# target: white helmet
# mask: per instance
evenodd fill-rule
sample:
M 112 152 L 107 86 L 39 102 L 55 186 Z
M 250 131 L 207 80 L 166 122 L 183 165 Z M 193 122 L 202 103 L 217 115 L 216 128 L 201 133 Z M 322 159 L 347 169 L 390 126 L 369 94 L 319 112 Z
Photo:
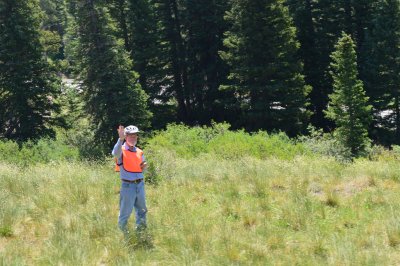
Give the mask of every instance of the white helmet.
M 130 125 L 128 126 L 124 129 L 124 135 L 138 133 L 139 131 L 139 130 L 136 126 Z

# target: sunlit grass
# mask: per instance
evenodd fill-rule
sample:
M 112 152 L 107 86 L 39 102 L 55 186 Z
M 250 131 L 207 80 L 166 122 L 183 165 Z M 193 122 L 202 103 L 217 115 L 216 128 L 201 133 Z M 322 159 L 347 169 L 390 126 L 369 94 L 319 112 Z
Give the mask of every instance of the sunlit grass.
M 206 155 L 193 159 L 180 159 L 172 155 L 167 161 L 152 162 L 163 180 L 154 186 L 146 185 L 149 227 L 143 238 L 132 235 L 131 239 L 126 240 L 117 228 L 119 180 L 110 165 L 91 165 L 84 163 L 56 163 L 21 169 L 5 164 L 0 164 L 0 265 L 183 265 L 229 265 L 233 264 L 266 265 L 391 265 L 400 262 L 400 171 L 398 162 L 388 160 L 376 162 L 361 160 L 345 165 L 331 159 L 300 157 L 287 161 L 272 158 L 263 160 L 247 157 L 225 160 Z

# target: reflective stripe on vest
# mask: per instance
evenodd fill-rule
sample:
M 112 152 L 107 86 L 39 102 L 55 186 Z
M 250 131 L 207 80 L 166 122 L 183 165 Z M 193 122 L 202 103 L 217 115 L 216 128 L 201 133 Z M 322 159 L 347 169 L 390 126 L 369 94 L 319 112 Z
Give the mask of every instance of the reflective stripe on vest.
M 136 147 L 136 152 L 131 151 L 123 146 L 122 149 L 122 157 L 121 155 L 122 160 L 120 164 L 118 164 L 118 160 L 116 160 L 116 164 L 115 171 L 119 171 L 119 166 L 123 165 L 122 166 L 123 168 L 126 172 L 135 173 L 141 173 L 143 172 L 140 166 L 141 162 L 142 164 L 142 159 L 143 151 Z

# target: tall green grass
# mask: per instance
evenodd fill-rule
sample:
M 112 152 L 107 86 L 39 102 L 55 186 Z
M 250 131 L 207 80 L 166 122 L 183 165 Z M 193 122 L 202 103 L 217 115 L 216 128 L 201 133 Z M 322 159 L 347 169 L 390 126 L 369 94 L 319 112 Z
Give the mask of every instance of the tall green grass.
M 50 161 L 21 166 L 4 161 L 0 162 L 0 265 L 243 265 L 394 265 L 400 261 L 400 163 L 396 152 L 381 151 L 374 156 L 374 160 L 358 159 L 350 163 L 341 163 L 334 158 L 311 154 L 305 144 L 295 143 L 282 135 L 268 135 L 262 132 L 251 135 L 241 132 L 229 132 L 225 125 L 213 128 L 187 128 L 177 125 L 148 140 L 144 149 L 151 168 L 147 171 L 148 230 L 143 236 L 125 239 L 117 228 L 119 179 L 113 168 L 112 160 L 98 163 L 75 160 Z M 130 218 L 130 225 L 133 229 L 134 217 Z
M 399 164 L 392 161 L 372 161 L 361 160 L 345 165 L 330 159 L 317 160 L 303 157 L 288 161 L 272 158 L 262 160 L 251 157 L 215 160 L 214 156 L 204 156 L 194 159 L 170 158 L 171 166 L 159 170 L 167 177 L 156 186 L 147 185 L 148 215 L 149 226 L 145 245 L 135 238 L 126 242 L 117 228 L 119 180 L 109 165 L 64 162 L 52 166 L 40 164 L 23 171 L 4 163 L 0 164 L 1 209 L 0 214 L 0 265 L 129 265 L 146 264 L 177 265 L 186 264 L 215 265 L 237 264 L 260 265 L 366 265 L 393 265 L 399 261 L 400 233 Z

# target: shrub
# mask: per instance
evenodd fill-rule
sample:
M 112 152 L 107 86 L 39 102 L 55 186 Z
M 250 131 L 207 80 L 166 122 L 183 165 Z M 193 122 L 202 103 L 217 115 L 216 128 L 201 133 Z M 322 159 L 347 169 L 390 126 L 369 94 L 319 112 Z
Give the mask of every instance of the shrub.
M 3 161 L 20 166 L 26 166 L 31 165 L 37 163 L 48 163 L 52 161 L 61 161 L 65 160 L 68 161 L 79 160 L 79 153 L 78 149 L 71 146 L 67 145 L 61 141 L 57 140 L 46 139 L 42 139 L 36 142 L 28 141 L 24 143 L 19 146 L 17 143 L 10 140 L 4 140 L 0 141 L 0 160 Z
M 94 135 L 88 130 L 84 130 L 79 132 L 77 131 L 67 131 L 65 134 L 65 143 L 70 146 L 75 147 L 78 151 L 80 158 L 93 161 L 94 160 L 104 159 L 104 157 L 111 154 L 112 147 L 109 148 L 109 154 L 105 154 L 103 148 L 95 142 Z
M 390 149 L 383 146 L 377 145 L 373 145 L 368 151 L 368 158 L 369 160 L 378 161 L 383 161 L 387 162 L 391 161 L 397 163 L 400 159 L 400 146 L 396 145 L 393 145 Z
M 393 145 L 392 148 L 392 152 L 395 157 L 400 158 L 400 146 L 396 145 Z
M 160 148 L 172 150 L 179 156 L 185 158 L 192 158 L 197 156 L 202 153 L 208 153 L 208 148 L 207 143 L 217 135 L 221 134 L 230 125 L 222 124 L 214 124 L 215 126 L 211 128 L 203 127 L 190 127 L 180 124 L 169 124 L 166 130 L 155 133 L 157 134 L 147 142 L 146 148 L 150 150 L 156 150 Z
M 305 154 L 309 152 L 302 143 L 296 143 L 283 133 L 273 134 L 269 134 L 261 131 L 253 134 L 247 133 L 242 130 L 236 131 L 229 131 L 229 124 L 219 124 L 213 123 L 212 127 L 189 127 L 182 125 L 169 125 L 166 130 L 158 132 L 153 138 L 149 139 L 145 149 L 146 156 L 150 164 L 148 170 L 146 177 L 149 182 L 156 183 L 165 178 L 170 178 L 170 176 L 163 176 L 163 173 L 171 173 L 173 176 L 176 162 L 182 159 L 191 159 L 206 155 L 217 160 L 241 160 L 244 158 L 254 157 L 259 159 L 274 158 L 278 158 L 284 160 L 290 160 L 299 155 Z
M 254 134 L 250 134 L 243 131 L 238 131 L 236 132 L 230 131 L 215 137 L 215 138 L 210 141 L 209 146 L 210 151 L 225 159 L 233 159 L 245 156 L 255 157 L 261 159 L 272 157 L 287 160 L 291 160 L 297 155 L 303 154 L 307 151 L 302 144 L 295 144 L 286 134 L 281 133 L 270 135 L 268 133 L 261 131 Z
M 343 162 L 347 162 L 351 161 L 351 152 L 349 148 L 347 148 L 338 140 L 331 134 L 327 133 L 323 133 L 322 129 L 318 130 L 311 126 L 307 129 L 311 132 L 309 136 L 303 136 L 299 137 L 299 141 L 304 144 L 306 148 L 315 154 L 324 156 L 333 157 L 339 161 Z
M 194 127 L 190 128 L 186 126 L 173 124 L 168 126 L 165 131 L 158 132 L 147 144 L 146 149 L 152 151 L 163 149 L 167 149 L 175 152 L 177 156 L 185 158 L 193 158 L 205 153 L 210 153 L 215 154 L 222 159 L 232 159 L 244 156 L 250 156 L 262 159 L 269 157 L 274 157 L 282 159 L 292 159 L 296 156 L 306 152 L 304 145 L 300 143 L 296 144 L 288 137 L 284 133 L 280 133 L 271 135 L 262 131 L 253 134 L 247 133 L 242 130 L 238 131 L 229 131 L 229 124 L 219 124 L 213 123 L 212 127 Z

